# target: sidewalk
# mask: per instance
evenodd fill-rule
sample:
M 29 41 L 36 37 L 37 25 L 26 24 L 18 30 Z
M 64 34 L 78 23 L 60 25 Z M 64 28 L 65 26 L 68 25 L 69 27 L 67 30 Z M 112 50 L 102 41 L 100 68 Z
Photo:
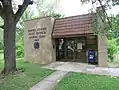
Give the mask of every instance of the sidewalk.
M 51 90 L 55 87 L 54 86 L 58 84 L 58 82 L 69 72 L 63 71 L 57 71 L 53 73 L 41 81 L 37 84 L 33 86 L 30 90 Z
M 70 62 L 56 62 L 52 63 L 48 65 L 43 67 L 44 68 L 53 69 L 54 70 L 58 70 L 70 72 L 78 72 L 90 74 L 104 75 L 111 76 L 119 76 L 119 68 L 114 68 L 102 67 L 98 67 L 95 65 L 91 65 L 84 63 Z

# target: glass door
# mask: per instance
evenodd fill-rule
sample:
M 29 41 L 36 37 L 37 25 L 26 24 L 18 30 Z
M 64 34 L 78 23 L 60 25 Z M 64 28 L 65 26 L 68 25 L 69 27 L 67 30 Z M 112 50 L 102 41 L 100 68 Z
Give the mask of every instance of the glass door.
M 66 44 L 66 50 L 67 54 L 66 59 L 69 61 L 75 61 L 75 40 L 73 39 L 67 39 Z
M 56 46 L 58 48 L 56 49 L 57 55 L 57 60 L 60 61 L 66 61 L 73 62 L 71 61 L 76 62 L 86 62 L 86 56 L 85 43 L 85 39 L 83 38 L 67 38 L 63 39 L 58 39 L 58 42 Z

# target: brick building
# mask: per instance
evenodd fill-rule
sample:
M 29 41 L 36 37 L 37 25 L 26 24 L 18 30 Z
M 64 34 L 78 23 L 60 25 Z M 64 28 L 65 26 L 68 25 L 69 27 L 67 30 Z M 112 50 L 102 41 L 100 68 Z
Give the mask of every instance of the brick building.
M 103 67 L 106 66 L 107 66 L 107 58 L 108 60 L 107 53 L 107 43 L 106 36 L 102 36 L 98 34 L 95 34 L 93 30 L 92 31 L 93 24 L 93 20 L 95 16 L 96 18 L 97 24 L 98 26 L 101 22 L 100 18 L 96 13 L 94 14 L 90 14 L 80 15 L 68 17 L 61 18 L 59 19 L 55 19 L 51 17 L 45 17 L 37 19 L 25 21 L 25 28 L 24 35 L 25 35 L 24 39 L 25 55 L 25 59 L 34 63 L 44 64 L 48 64 L 56 61 L 81 62 L 85 63 L 89 63 L 89 56 L 88 58 L 89 51 L 93 51 L 94 56 L 91 56 L 95 58 L 94 60 L 95 64 L 96 64 Z

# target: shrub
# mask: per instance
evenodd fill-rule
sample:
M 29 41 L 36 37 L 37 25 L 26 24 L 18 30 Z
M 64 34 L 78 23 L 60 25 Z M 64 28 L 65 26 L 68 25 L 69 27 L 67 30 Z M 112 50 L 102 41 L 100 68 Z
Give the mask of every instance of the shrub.
M 23 58 L 24 56 L 24 47 L 22 42 L 18 43 L 16 45 L 16 57 L 19 58 Z
M 116 39 L 112 38 L 114 39 L 108 40 L 108 53 L 109 61 L 113 62 L 115 52 L 116 53 L 117 52 Z
M 2 48 L 4 47 L 2 42 L 0 42 L 0 50 L 4 49 Z

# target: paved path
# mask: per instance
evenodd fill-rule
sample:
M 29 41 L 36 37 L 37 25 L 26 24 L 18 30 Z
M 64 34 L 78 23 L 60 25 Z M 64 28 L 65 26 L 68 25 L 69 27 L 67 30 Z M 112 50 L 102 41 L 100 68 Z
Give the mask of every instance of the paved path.
M 119 68 L 114 68 L 102 67 L 98 67 L 95 65 L 91 65 L 84 63 L 70 62 L 55 62 L 53 63 L 43 67 L 44 68 L 52 69 L 57 70 L 65 71 L 72 72 L 79 72 L 92 74 L 105 75 L 115 76 L 119 76 Z
M 30 90 L 51 90 L 55 87 L 54 86 L 58 84 L 58 82 L 69 72 L 63 71 L 57 71 L 53 73 L 41 81 L 37 84 L 33 86 Z

